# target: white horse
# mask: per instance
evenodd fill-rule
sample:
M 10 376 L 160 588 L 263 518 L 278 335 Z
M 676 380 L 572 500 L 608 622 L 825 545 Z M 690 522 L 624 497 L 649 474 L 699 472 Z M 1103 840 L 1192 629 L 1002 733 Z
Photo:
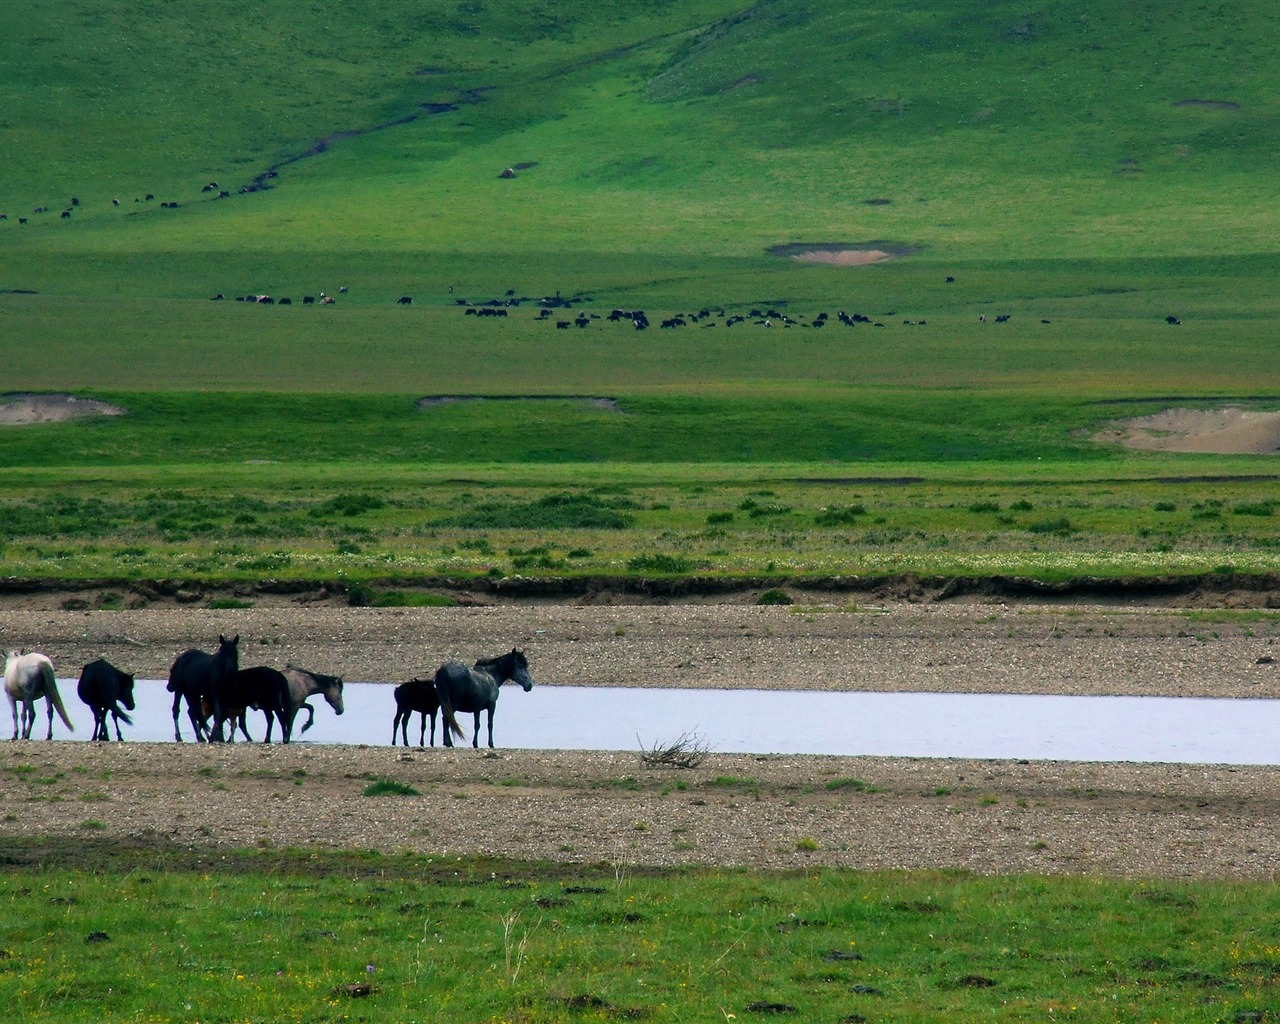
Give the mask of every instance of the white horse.
M 37 653 L 24 654 L 15 651 L 5 653 L 4 687 L 10 703 L 14 722 L 13 740 L 19 737 L 19 716 L 17 705 L 20 700 L 23 704 L 22 719 L 22 739 L 30 739 L 36 716 L 34 704 L 41 696 L 46 697 L 49 723 L 47 739 L 52 739 L 54 709 L 69 730 L 75 731 L 58 692 L 53 663 L 47 656 Z

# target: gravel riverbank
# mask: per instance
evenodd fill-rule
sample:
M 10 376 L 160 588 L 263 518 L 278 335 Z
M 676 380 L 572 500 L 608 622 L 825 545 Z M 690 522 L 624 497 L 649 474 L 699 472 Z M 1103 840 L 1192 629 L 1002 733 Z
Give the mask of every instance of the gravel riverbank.
M 1272 877 L 1280 865 L 1280 768 L 731 755 L 712 752 L 693 770 L 649 768 L 633 753 L 314 746 L 214 746 L 17 741 L 0 744 L 0 837 L 28 851 L 120 842 L 134 849 L 284 846 L 491 854 L 582 863 L 742 865 L 780 869 L 825 864 L 865 868 L 956 868 L 981 872 L 1103 873 L 1140 877 Z M 164 677 L 175 655 L 190 646 L 211 647 L 219 633 L 242 635 L 242 665 L 294 663 L 354 680 L 391 681 L 425 673 L 450 657 L 469 659 L 523 646 L 539 685 L 691 686 L 842 690 L 1169 695 L 1251 698 L 1280 696 L 1273 618 L 1164 607 L 962 602 L 866 606 L 624 605 L 517 604 L 445 609 L 368 609 L 287 603 L 234 610 L 162 607 L 122 611 L 68 611 L 27 602 L 0 606 L 3 645 L 45 651 L 67 677 L 99 655 L 143 677 Z M 418 796 L 365 797 L 369 780 L 386 777 L 415 787 Z

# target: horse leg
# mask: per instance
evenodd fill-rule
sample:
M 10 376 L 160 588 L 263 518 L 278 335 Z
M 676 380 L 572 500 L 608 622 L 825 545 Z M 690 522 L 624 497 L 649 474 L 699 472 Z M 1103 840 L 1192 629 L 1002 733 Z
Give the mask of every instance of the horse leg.
M 120 716 L 113 709 L 112 715 L 117 735 L 117 742 L 123 742 L 123 737 L 119 726 Z M 109 742 L 109 733 L 106 722 L 106 717 L 104 713 L 102 727 L 102 739 Z
M 493 720 L 494 708 L 491 706 L 487 711 L 488 744 L 490 749 L 494 748 L 493 733 Z
M 426 712 L 420 712 L 420 734 L 419 747 L 425 747 L 425 736 L 427 715 Z M 434 720 L 433 722 L 433 737 L 434 735 Z
M 13 695 L 8 694 L 13 718 L 14 727 L 13 738 L 16 741 L 19 737 L 19 720 L 17 706 L 17 701 Z
M 108 711 L 108 707 L 94 707 L 94 730 L 90 741 L 109 741 L 109 733 L 106 722 Z M 115 725 L 119 734 L 118 718 Z
M 477 710 L 474 714 L 473 748 L 478 749 L 478 738 L 481 725 L 481 712 Z
M 188 697 L 187 706 L 189 719 L 193 727 L 196 742 L 208 742 L 210 738 L 207 726 L 207 719 L 201 718 L 198 706 L 199 698 Z
M 34 701 L 24 699 L 22 713 L 22 738 L 25 740 L 30 739 L 36 718 L 36 713 L 34 707 Z
M 393 748 L 397 742 L 397 734 L 402 731 L 401 728 L 403 718 L 401 710 L 398 707 L 393 719 L 392 740 Z M 403 730 L 405 734 L 404 744 L 407 748 L 407 724 Z
M 182 694 L 180 690 L 175 693 L 173 703 L 172 711 L 175 733 L 175 742 L 183 742 L 180 732 L 179 721 Z
M 437 717 L 437 713 L 434 711 L 430 713 L 430 724 L 431 722 L 430 738 L 431 746 L 434 747 L 435 743 L 435 737 Z

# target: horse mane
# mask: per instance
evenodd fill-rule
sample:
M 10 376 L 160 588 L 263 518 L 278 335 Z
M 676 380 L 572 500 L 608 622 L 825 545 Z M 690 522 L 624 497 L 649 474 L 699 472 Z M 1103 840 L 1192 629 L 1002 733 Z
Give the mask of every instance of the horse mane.
M 498 656 L 480 659 L 475 662 L 473 668 L 480 669 L 496 666 L 504 662 L 510 661 L 514 665 L 519 664 L 524 655 L 523 650 L 513 649 Z

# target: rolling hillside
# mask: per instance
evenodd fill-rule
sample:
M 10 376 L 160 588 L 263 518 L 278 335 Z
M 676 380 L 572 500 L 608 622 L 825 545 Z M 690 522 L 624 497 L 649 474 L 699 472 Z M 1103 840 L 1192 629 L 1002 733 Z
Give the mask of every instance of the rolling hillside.
M 152 259 L 188 256 L 275 262 L 324 257 L 441 272 L 442 261 L 505 259 L 578 271 L 601 253 L 694 274 L 701 260 L 733 260 L 759 269 L 766 246 L 788 242 L 896 241 L 936 260 L 1263 255 L 1273 251 L 1280 39 L 1265 3 L 1055 5 L 784 2 L 632 4 L 372 3 L 367 19 L 329 2 L 151 4 L 80 1 L 71 4 L 11 3 L 0 8 L 0 132 L 8 158 L 0 169 L 2 283 L 12 287 L 24 258 L 56 281 L 58 260 L 72 261 L 76 289 L 94 289 L 107 263 L 126 262 L 103 290 L 182 292 L 183 272 L 168 276 Z M 606 276 L 625 282 L 635 268 L 616 267 Z M 514 180 L 498 173 L 523 163 Z

